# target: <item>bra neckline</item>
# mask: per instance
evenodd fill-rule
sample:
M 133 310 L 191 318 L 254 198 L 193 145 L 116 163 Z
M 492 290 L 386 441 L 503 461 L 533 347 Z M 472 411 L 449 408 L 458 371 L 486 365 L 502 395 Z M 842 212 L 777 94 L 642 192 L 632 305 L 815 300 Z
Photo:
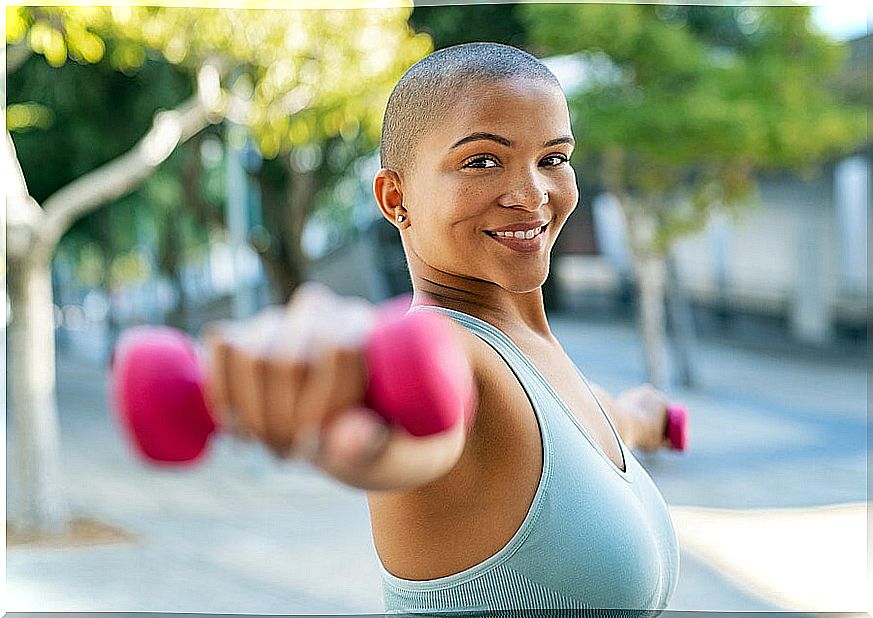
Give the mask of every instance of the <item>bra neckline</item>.
M 624 466 L 624 471 L 609 457 L 600 445 L 578 419 L 570 408 L 534 363 L 507 334 L 492 324 L 475 316 L 456 310 L 436 305 L 416 305 L 409 310 L 429 309 L 449 314 L 454 314 L 471 320 L 482 328 L 491 332 L 506 343 L 519 357 L 535 375 L 559 404 L 564 412 L 605 462 L 618 476 L 626 481 L 631 482 L 633 477 L 630 470 L 629 459 L 625 447 L 614 425 L 581 370 L 573 363 L 577 373 L 582 379 L 595 401 L 603 417 L 606 421 L 612 433 L 621 455 Z

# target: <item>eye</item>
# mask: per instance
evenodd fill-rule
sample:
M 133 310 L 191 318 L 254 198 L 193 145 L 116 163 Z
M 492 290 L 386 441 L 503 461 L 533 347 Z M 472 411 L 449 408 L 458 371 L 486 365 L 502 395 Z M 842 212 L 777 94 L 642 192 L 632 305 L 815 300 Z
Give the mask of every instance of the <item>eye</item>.
M 488 155 L 478 155 L 471 158 L 464 162 L 463 167 L 466 168 L 485 168 L 496 167 L 498 164 L 497 160 L 492 156 Z
M 543 163 L 549 167 L 556 167 L 563 164 L 568 162 L 569 160 L 567 156 L 563 154 L 558 153 L 550 155 L 542 159 L 541 163 Z

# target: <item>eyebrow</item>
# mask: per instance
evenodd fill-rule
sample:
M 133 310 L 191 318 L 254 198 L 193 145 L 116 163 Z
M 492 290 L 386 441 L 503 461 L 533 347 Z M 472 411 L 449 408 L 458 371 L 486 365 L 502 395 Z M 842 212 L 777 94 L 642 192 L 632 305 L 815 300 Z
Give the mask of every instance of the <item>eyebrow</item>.
M 462 145 L 470 142 L 483 140 L 492 141 L 508 147 L 512 146 L 512 142 L 506 138 L 492 133 L 482 132 L 475 132 L 464 137 L 453 144 L 449 149 L 453 149 Z M 550 140 L 544 143 L 542 147 L 548 147 L 563 144 L 575 145 L 575 141 L 573 137 L 568 135 Z
M 544 143 L 543 147 L 548 147 L 557 145 L 562 144 L 568 144 L 571 146 L 575 146 L 575 141 L 573 137 L 568 135 L 569 136 L 564 136 L 550 140 Z

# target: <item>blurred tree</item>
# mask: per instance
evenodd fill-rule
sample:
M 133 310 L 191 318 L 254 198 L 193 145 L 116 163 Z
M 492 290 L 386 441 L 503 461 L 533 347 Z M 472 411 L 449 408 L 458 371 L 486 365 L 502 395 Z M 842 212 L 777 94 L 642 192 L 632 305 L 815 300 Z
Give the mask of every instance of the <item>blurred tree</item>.
M 676 238 L 704 228 L 710 213 L 719 208 L 731 212 L 749 202 L 754 190 L 753 171 L 770 168 L 795 168 L 809 173 L 824 158 L 858 143 L 865 134 L 865 110 L 839 100 L 832 85 L 845 53 L 842 47 L 813 31 L 809 7 L 767 7 L 601 4 L 526 4 L 519 8 L 533 50 L 538 56 L 578 54 L 585 76 L 578 91 L 569 93 L 578 146 L 575 158 L 583 168 L 597 169 L 602 186 L 618 198 L 624 212 L 640 291 L 640 307 L 649 381 L 665 386 L 664 302 L 665 260 Z
M 518 4 L 499 3 L 495 4 L 479 4 L 420 6 L 415 8 L 410 18 L 410 24 L 418 31 L 427 33 L 432 39 L 434 48 L 438 49 L 469 42 L 484 41 L 497 42 L 524 48 L 528 42 L 526 23 L 522 21 L 517 10 Z
M 250 130 L 264 156 L 288 158 L 295 201 L 284 206 L 290 213 L 309 212 L 315 185 L 312 179 L 324 153 L 321 144 L 338 139 L 352 141 L 361 134 L 375 144 L 387 94 L 401 71 L 431 48 L 427 35 L 415 35 L 406 24 L 410 9 L 360 10 L 196 10 L 172 8 L 115 6 L 55 8 L 7 7 L 7 42 L 4 52 L 8 75 L 14 74 L 34 52 L 55 68 L 70 61 L 135 76 L 150 57 L 165 60 L 187 75 L 192 96 L 165 111 L 146 110 L 147 130 L 135 143 L 94 168 L 80 170 L 68 181 L 37 201 L 30 193 L 10 132 L 51 126 L 56 111 L 44 103 L 22 101 L 4 108 L 8 129 L 1 152 L 4 177 L 10 179 L 5 212 L 7 269 L 12 306 L 10 383 L 14 413 L 16 504 L 12 505 L 10 520 L 14 527 L 36 534 L 65 531 L 69 519 L 59 471 L 50 260 L 61 238 L 79 218 L 129 193 L 147 178 L 184 142 L 223 117 Z M 292 214 L 295 224 L 303 215 Z

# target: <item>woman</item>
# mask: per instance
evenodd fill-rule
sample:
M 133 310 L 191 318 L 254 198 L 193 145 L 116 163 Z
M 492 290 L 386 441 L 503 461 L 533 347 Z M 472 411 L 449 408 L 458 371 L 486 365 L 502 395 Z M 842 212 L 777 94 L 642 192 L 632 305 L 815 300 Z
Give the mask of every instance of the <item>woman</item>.
M 360 408 L 365 386 L 361 344 L 373 311 L 359 301 L 337 298 L 322 288 L 307 286 L 294 297 L 285 316 L 263 317 L 244 343 L 214 335 L 209 395 L 226 420 L 255 435 L 281 456 L 305 456 L 342 482 L 367 490 L 375 544 L 382 567 L 386 608 L 390 612 L 539 608 L 661 610 L 674 590 L 679 562 L 676 539 L 663 498 L 628 449 L 661 447 L 667 400 L 649 385 L 625 393 L 616 399 L 587 383 L 550 331 L 540 289 L 548 274 L 551 249 L 579 197 L 570 160 L 574 145 L 566 99 L 555 77 L 536 58 L 509 46 L 480 42 L 437 51 L 411 67 L 396 86 L 388 102 L 382 136 L 382 166 L 373 188 L 380 210 L 399 230 L 414 287 L 413 311 L 437 311 L 450 317 L 471 365 L 479 397 L 474 420 L 433 437 L 416 438 L 383 423 L 372 411 Z M 335 334 L 336 324 L 359 325 Z

